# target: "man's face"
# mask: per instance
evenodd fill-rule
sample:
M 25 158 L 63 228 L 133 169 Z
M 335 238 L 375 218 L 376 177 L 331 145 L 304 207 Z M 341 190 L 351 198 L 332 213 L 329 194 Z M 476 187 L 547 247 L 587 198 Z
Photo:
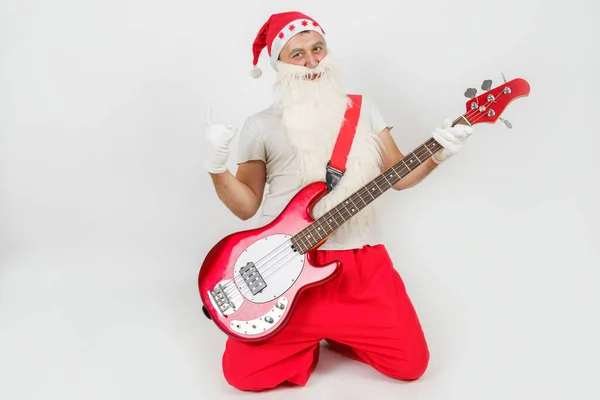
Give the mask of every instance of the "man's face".
M 279 60 L 285 63 L 311 68 L 315 68 L 319 63 L 327 54 L 327 50 L 325 42 L 322 36 L 318 33 L 314 31 L 305 31 L 294 35 L 286 44 L 280 53 Z

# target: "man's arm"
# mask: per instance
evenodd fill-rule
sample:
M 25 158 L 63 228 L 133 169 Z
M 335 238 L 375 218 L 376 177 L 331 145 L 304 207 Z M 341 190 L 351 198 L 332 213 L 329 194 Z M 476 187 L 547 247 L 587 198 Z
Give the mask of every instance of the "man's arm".
M 460 124 L 453 126 L 450 120 L 446 119 L 441 126 L 435 129 L 432 136 L 443 148 L 437 152 L 418 167 L 413 170 L 393 186 L 394 189 L 401 190 L 412 187 L 419 183 L 426 177 L 441 163 L 445 161 L 460 151 L 468 138 L 472 135 L 473 131 L 472 127 Z M 378 134 L 384 147 L 383 152 L 383 170 L 387 169 L 399 161 L 404 156 L 400 151 L 392 137 L 389 129 L 385 128 Z
M 434 170 L 439 165 L 434 162 L 432 158 L 430 158 L 413 170 L 402 179 L 392 186 L 394 190 L 403 190 L 414 186 L 420 182 Z M 404 156 L 398 148 L 388 128 L 384 128 L 378 135 L 384 147 L 382 152 L 383 164 L 383 170 L 386 170 L 403 158 Z
M 245 162 L 238 163 L 238 168 L 235 176 L 228 170 L 226 165 L 229 158 L 230 144 L 238 130 L 232 126 L 212 123 L 212 108 L 210 105 L 207 109 L 207 128 L 205 134 L 206 144 L 204 166 L 209 174 L 218 197 L 233 214 L 243 220 L 249 219 L 255 215 L 261 204 L 266 182 L 266 167 L 263 156 L 258 152 L 250 151 L 257 148 L 257 139 L 258 133 L 255 125 L 248 119 L 243 127 L 240 142 L 240 147 L 244 153 Z
M 228 169 L 221 173 L 210 173 L 211 178 L 217 194 L 220 199 L 232 213 L 242 220 L 247 220 L 254 216 L 258 210 L 262 202 L 263 195 L 266 184 L 266 168 L 264 162 L 252 160 L 244 163 L 239 164 L 235 177 Z

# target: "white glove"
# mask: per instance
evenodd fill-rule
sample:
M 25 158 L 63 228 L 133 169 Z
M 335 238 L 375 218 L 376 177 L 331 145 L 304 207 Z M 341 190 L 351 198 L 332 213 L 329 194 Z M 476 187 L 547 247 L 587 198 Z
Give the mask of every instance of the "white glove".
M 205 161 L 204 165 L 206 170 L 210 173 L 216 174 L 225 172 L 227 170 L 226 165 L 229 156 L 230 144 L 237 132 L 237 128 L 233 128 L 232 126 L 212 123 L 212 108 L 210 105 L 207 109 L 206 121 L 207 127 L 205 134 L 205 147 L 206 145 Z
M 436 164 L 440 164 L 460 151 L 468 138 L 473 134 L 473 128 L 467 125 L 458 124 L 452 128 L 452 122 L 448 119 L 446 119 L 441 127 L 436 128 L 432 136 L 444 148 L 437 152 L 431 157 Z

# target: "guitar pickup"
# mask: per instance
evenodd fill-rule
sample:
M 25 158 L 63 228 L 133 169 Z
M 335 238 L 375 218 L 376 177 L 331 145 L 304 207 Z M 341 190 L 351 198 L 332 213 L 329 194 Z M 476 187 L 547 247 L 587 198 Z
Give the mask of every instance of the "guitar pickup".
M 248 262 L 245 266 L 240 269 L 240 274 L 253 295 L 255 295 L 259 293 L 267 286 L 262 276 L 256 267 L 253 262 Z

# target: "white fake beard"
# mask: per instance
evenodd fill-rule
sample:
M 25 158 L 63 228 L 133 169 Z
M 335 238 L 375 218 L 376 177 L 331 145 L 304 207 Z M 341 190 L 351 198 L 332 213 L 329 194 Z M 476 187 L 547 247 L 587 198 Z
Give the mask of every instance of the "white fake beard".
M 282 117 L 282 123 L 289 141 L 295 151 L 295 155 L 298 161 L 298 174 L 303 180 L 304 185 L 317 181 L 325 181 L 326 165 L 331 156 L 345 113 L 350 101 L 340 84 L 337 66 L 329 54 L 313 69 L 278 62 L 278 74 L 275 88 Z M 353 146 L 348 156 L 347 171 L 336 188 L 313 207 L 313 217 L 318 218 L 349 196 L 381 172 L 381 147 L 377 135 L 370 131 L 369 121 L 360 119 Z M 357 215 L 340 227 L 332 237 L 337 241 L 343 241 L 345 235 L 351 235 L 353 230 L 368 229 L 374 216 L 374 204 L 370 204 Z M 322 74 L 319 78 L 314 80 L 306 79 L 312 74 Z
M 326 161 L 331 157 L 331 152 L 343 120 L 344 114 L 349 102 L 347 95 L 340 87 L 337 67 L 329 54 L 313 69 L 279 62 L 276 86 L 276 93 L 282 117 L 282 123 L 290 143 L 296 151 L 301 162 L 300 169 L 306 183 L 324 179 L 324 174 L 314 166 L 318 166 L 324 171 Z M 319 78 L 312 80 L 308 78 L 312 74 L 320 74 Z

